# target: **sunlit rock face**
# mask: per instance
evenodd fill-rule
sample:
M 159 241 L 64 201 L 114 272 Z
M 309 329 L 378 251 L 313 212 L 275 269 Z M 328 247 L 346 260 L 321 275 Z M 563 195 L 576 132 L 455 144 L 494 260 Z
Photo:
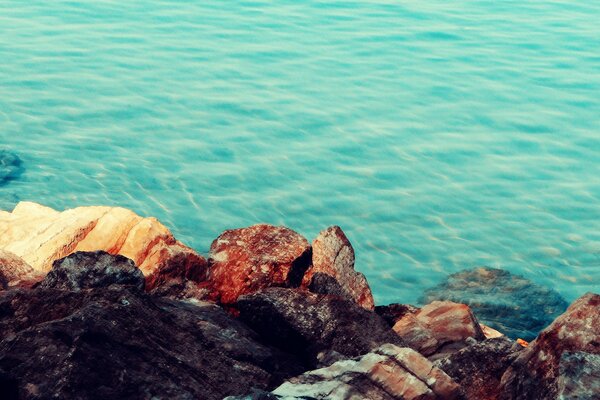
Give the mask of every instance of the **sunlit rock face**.
M 518 275 L 514 275 L 507 271 L 484 267 L 463 271 L 449 276 L 446 281 L 426 291 L 421 299 L 421 303 L 428 303 L 435 300 L 448 300 L 469 305 L 481 322 L 513 338 L 519 337 L 528 340 L 534 339 L 538 332 L 547 326 L 568 307 L 568 303 L 555 291 L 536 284 Z
M 273 286 L 286 286 L 295 287 L 299 286 L 303 276 L 310 263 L 311 247 L 306 239 L 289 228 L 263 224 L 259 224 L 244 228 L 227 230 L 214 240 L 210 248 L 209 261 L 210 265 L 209 282 L 217 300 L 224 304 L 234 303 L 242 295 L 252 293 L 261 289 Z
M 537 337 L 519 356 L 503 375 L 502 380 L 503 393 L 501 398 L 506 400 L 529 399 L 549 400 L 554 399 L 592 399 L 600 393 L 600 295 L 589 293 L 576 300 L 572 305 Z
M 168 229 L 154 218 L 143 218 L 128 210 L 116 207 L 81 207 L 60 212 L 31 202 L 21 202 L 10 212 L 0 212 L 0 249 L 11 252 L 20 257 L 36 271 L 47 272 L 51 269 L 53 262 L 77 251 L 91 251 L 102 250 L 112 254 L 118 254 L 129 258 L 139 267 L 146 277 L 146 288 L 150 290 L 174 277 L 199 281 L 205 278 L 207 265 L 206 260 L 188 247 L 177 241 Z
M 10 252 L 0 249 L 0 290 L 7 289 L 25 284 L 27 282 L 36 279 L 36 275 L 32 267 L 26 263 L 23 259 Z
M 18 155 L 7 150 L 0 149 L 0 186 L 5 184 L 12 180 L 16 179 L 22 173 L 24 169 L 23 164 L 21 160 Z
M 374 310 L 374 301 L 370 288 L 364 275 L 354 270 L 355 258 L 354 250 L 350 242 L 342 230 L 339 226 L 332 226 L 322 231 L 312 243 L 312 265 L 306 273 L 303 279 L 303 287 L 309 287 L 315 274 L 323 274 L 328 275 L 336 279 L 342 288 L 356 303 L 365 308 L 370 310 Z

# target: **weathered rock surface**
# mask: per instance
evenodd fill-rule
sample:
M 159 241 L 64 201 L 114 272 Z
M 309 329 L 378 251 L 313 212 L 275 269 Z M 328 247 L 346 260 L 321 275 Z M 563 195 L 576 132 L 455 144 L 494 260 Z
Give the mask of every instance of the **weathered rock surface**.
M 482 341 L 485 337 L 477 320 L 467 305 L 446 301 L 434 301 L 414 313 L 408 312 L 393 325 L 394 331 L 412 348 L 427 356 L 440 355 L 457 350 L 467 345 L 469 338 Z
M 274 390 L 273 394 L 286 398 L 310 399 L 387 400 L 401 399 L 406 400 L 444 399 L 449 400 L 461 398 L 458 385 L 441 370 L 433 366 L 431 362 L 410 348 L 401 348 L 388 343 L 359 358 L 340 361 L 328 367 L 311 371 L 290 380 Z
M 226 396 L 246 393 L 253 387 L 270 391 L 288 377 L 302 372 L 295 358 L 259 343 L 256 334 L 212 303 L 174 301 L 149 295 L 132 287 L 117 284 L 137 280 L 135 275 L 128 279 L 120 279 L 106 287 L 96 285 L 76 291 L 39 287 L 28 290 L 18 289 L 0 293 L 0 386 L 2 399 L 159 399 L 221 399 Z M 82 278 L 78 274 L 77 281 L 112 283 L 94 278 Z
M 539 331 L 546 327 L 567 308 L 568 304 L 556 291 L 536 284 L 522 277 L 500 269 L 483 267 L 463 271 L 449 276 L 446 281 L 426 291 L 420 302 L 427 303 L 437 300 L 446 300 L 469 305 L 481 322 L 513 338 L 522 338 L 529 340 L 535 338 Z
M 333 352 L 349 357 L 361 355 L 380 345 L 387 343 L 402 345 L 402 341 L 379 316 L 362 308 L 353 302 L 330 296 L 314 294 L 307 291 L 281 288 L 270 288 L 256 293 L 240 297 L 236 305 L 240 313 L 240 319 L 260 334 L 266 342 L 303 358 L 308 367 L 317 367 L 319 359 L 323 360 Z
M 207 264 L 205 259 L 176 240 L 167 228 L 154 218 L 143 218 L 126 209 L 113 207 L 81 207 L 60 212 L 34 203 L 20 202 L 11 213 L 0 211 L 0 248 L 13 253 L 22 258 L 38 272 L 46 272 L 50 270 L 53 262 L 74 252 L 103 250 L 112 254 L 119 254 L 131 259 L 139 267 L 146 277 L 146 288 L 150 290 L 173 279 L 190 280 L 198 282 L 204 279 L 206 275 Z
M 39 288 L 78 291 L 84 289 L 107 287 L 113 284 L 120 285 L 128 285 L 140 290 L 144 289 L 145 282 L 143 274 L 130 259 L 119 255 L 112 255 L 103 251 L 94 252 L 76 252 L 64 258 L 54 262 L 53 267 L 40 284 Z
M 497 400 L 500 395 L 500 381 L 503 374 L 520 353 L 522 347 L 504 336 L 503 338 L 490 339 L 471 345 L 433 363 L 441 369 L 460 385 L 461 389 L 467 400 Z
M 354 250 L 350 242 L 342 230 L 339 226 L 333 226 L 322 231 L 312 243 L 312 265 L 306 273 L 303 279 L 303 287 L 308 287 L 315 274 L 319 273 L 329 275 L 336 279 L 339 283 L 342 289 L 359 305 L 369 310 L 373 310 L 374 306 L 374 302 L 371 290 L 364 275 L 354 270 L 355 258 Z
M 390 327 L 393 327 L 396 323 L 399 320 L 403 317 L 408 314 L 414 314 L 419 311 L 419 308 L 408 304 L 401 304 L 396 303 L 383 306 L 375 306 L 375 312 L 383 318 L 387 322 Z
M 514 363 L 507 369 L 502 378 L 502 399 L 526 399 L 552 400 L 561 398 L 576 399 L 597 399 L 600 393 L 591 389 L 598 388 L 598 382 L 595 378 L 599 376 L 598 359 L 600 352 L 600 295 L 588 293 L 577 300 L 559 317 L 548 327 L 541 332 L 535 340 L 522 352 Z
M 209 284 L 215 292 L 215 296 L 222 304 L 232 304 L 242 295 L 251 293 L 267 287 L 276 286 L 287 286 L 296 287 L 300 285 L 303 276 L 311 261 L 311 249 L 307 240 L 291 229 L 264 224 L 260 224 L 244 228 L 225 231 L 211 244 L 209 259 L 210 264 L 209 275 Z
M 10 181 L 15 179 L 22 173 L 23 169 L 23 164 L 21 160 L 18 155 L 14 153 L 4 149 L 0 149 L 0 186 L 1 186 Z
M 24 260 L 12 253 L 0 249 L 0 290 L 7 289 L 10 287 L 18 286 L 24 282 L 30 281 L 35 278 L 35 274 L 33 268 L 27 264 Z

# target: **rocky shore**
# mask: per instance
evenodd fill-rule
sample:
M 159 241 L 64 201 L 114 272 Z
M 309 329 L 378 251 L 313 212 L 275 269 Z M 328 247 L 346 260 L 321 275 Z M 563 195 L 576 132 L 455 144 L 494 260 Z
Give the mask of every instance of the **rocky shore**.
M 106 207 L 85 207 L 59 212 L 34 203 L 19 203 L 12 212 L 0 211 L 0 399 L 284 399 L 465 399 L 469 400 L 518 399 L 600 399 L 600 295 L 588 293 L 566 308 L 559 296 L 498 270 L 480 269 L 455 275 L 442 285 L 446 297 L 436 295 L 440 288 L 424 293 L 424 307 L 400 304 L 376 307 L 366 278 L 354 269 L 354 250 L 341 228 L 334 226 L 323 230 L 312 242 L 290 229 L 262 224 L 226 231 L 213 241 L 207 259 L 178 241 L 159 220 L 141 217 L 126 209 Z M 502 286 L 502 282 L 511 282 L 510 290 L 501 291 L 499 311 L 494 313 L 494 303 L 481 293 Z M 518 304 L 513 313 L 533 311 L 544 316 L 511 318 L 509 304 Z M 529 343 L 514 335 L 524 333 L 538 335 Z M 523 301 L 519 293 L 549 301 Z M 506 315 L 506 322 L 493 320 Z

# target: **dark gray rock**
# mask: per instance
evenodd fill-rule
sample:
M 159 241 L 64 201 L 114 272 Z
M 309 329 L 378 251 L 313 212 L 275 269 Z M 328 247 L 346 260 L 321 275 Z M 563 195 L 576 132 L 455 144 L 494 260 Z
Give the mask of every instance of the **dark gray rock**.
M 471 345 L 442 359 L 437 360 L 434 364 L 445 372 L 459 384 L 467 400 L 495 400 L 499 398 L 500 392 L 500 382 L 502 375 L 519 354 L 522 348 L 518 343 L 504 337 L 485 340 Z
M 424 304 L 437 300 L 448 300 L 469 305 L 477 317 L 479 321 L 513 338 L 522 338 L 529 341 L 535 338 L 539 331 L 547 326 L 568 307 L 568 303 L 555 291 L 536 284 L 522 277 L 500 269 L 483 267 L 463 271 L 449 276 L 446 281 L 433 288 L 426 290 L 420 301 Z
M 17 179 L 24 170 L 22 162 L 18 155 L 14 153 L 7 150 L 0 149 L 0 186 L 5 184 L 12 180 Z
M 112 255 L 103 251 L 94 252 L 77 252 L 54 262 L 52 269 L 40 284 L 40 288 L 77 291 L 83 289 L 106 287 L 113 284 L 132 286 L 140 290 L 144 289 L 145 282 L 143 273 L 137 268 L 132 260 L 120 255 Z
M 354 302 L 327 295 L 320 295 L 301 290 L 281 288 L 268 288 L 256 293 L 240 297 L 236 306 L 240 313 L 240 319 L 259 333 L 265 342 L 302 357 L 307 367 L 316 367 L 319 363 L 319 354 L 334 351 L 346 357 L 353 357 L 361 355 L 384 343 L 403 345 L 402 341 L 380 316 L 359 306 Z
M 318 272 L 314 273 L 309 284 L 308 289 L 311 292 L 317 294 L 325 294 L 338 297 L 342 299 L 349 300 L 353 300 L 349 294 L 345 291 L 337 280 L 332 276 L 322 273 Z
M 575 400 L 600 398 L 600 355 L 581 352 L 566 352 L 562 354 L 559 366 L 560 370 L 558 385 L 561 399 L 568 400 Z

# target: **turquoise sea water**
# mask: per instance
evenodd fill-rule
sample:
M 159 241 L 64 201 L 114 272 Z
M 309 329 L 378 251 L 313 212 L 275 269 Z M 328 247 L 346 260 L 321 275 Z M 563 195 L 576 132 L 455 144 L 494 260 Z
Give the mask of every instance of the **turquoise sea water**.
M 26 170 L 19 178 L 0 186 L 0 209 L 10 209 L 20 200 L 31 200 L 61 209 L 82 205 L 120 205 L 160 219 L 183 241 L 204 253 L 222 230 L 262 222 L 287 225 L 312 239 L 321 228 L 338 223 L 347 233 L 357 250 L 357 268 L 367 274 L 378 302 L 415 302 L 423 290 L 453 272 L 480 265 L 504 268 L 556 289 L 569 300 L 600 286 L 600 2 L 594 1 L 312 1 L 134 0 L 128 1 L 0 0 L 0 147 L 18 153 Z

